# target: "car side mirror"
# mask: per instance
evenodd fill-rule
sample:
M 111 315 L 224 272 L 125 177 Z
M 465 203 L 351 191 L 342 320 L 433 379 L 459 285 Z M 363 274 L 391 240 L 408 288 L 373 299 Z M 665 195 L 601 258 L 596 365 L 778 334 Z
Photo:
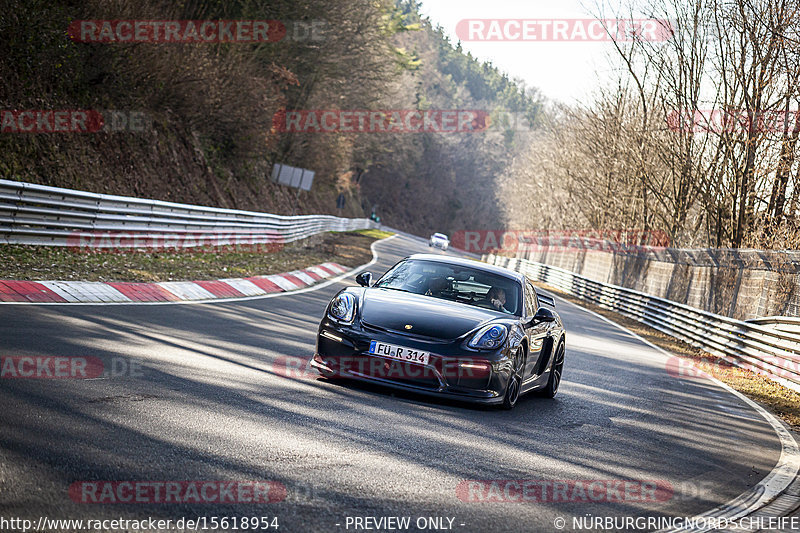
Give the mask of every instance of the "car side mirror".
M 550 309 L 544 307 L 540 307 L 537 311 L 533 317 L 529 318 L 527 326 L 532 326 L 536 325 L 540 323 L 553 322 L 557 319 L 555 315 Z
M 357 283 L 361 286 L 368 287 L 372 284 L 372 274 L 369 272 L 363 272 L 358 274 L 355 279 Z

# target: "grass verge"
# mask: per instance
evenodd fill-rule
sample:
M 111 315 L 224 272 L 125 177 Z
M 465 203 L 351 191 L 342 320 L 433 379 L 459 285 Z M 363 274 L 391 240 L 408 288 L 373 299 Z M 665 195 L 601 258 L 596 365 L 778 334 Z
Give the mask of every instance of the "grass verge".
M 279 273 L 304 268 L 328 261 L 335 262 L 347 267 L 354 267 L 372 260 L 371 243 L 393 234 L 377 230 L 364 230 L 353 232 L 333 232 L 316 235 L 284 246 L 278 250 L 270 252 L 245 252 L 227 251 L 177 252 L 171 251 L 122 253 L 104 252 L 81 252 L 59 247 L 12 245 L 0 245 L 0 278 L 31 281 L 44 280 L 115 281 L 139 282 L 184 281 L 225 278 L 236 278 Z
M 712 355 L 628 317 L 566 293 L 548 285 L 538 282 L 534 284 L 567 300 L 601 315 L 627 328 L 647 340 L 671 353 L 689 360 L 700 371 L 716 378 L 758 403 L 779 417 L 796 431 L 800 431 L 800 394 L 754 372 L 731 365 L 717 356 Z

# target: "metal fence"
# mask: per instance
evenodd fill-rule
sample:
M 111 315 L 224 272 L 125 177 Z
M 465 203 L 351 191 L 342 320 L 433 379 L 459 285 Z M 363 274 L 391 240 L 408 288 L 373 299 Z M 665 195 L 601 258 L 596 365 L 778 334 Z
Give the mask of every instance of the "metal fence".
M 800 393 L 800 335 L 755 322 L 744 322 L 619 286 L 598 282 L 564 269 L 528 260 L 489 255 L 483 259 L 491 264 L 502 266 L 521 272 L 531 279 L 545 283 L 569 294 L 586 300 L 634 319 L 723 359 L 730 363 L 764 375 Z M 773 323 L 781 320 L 773 318 L 767 321 Z
M 350 219 L 324 215 L 284 216 L 255 212 L 207 207 L 153 200 L 93 193 L 0 179 L 0 243 L 58 246 L 77 246 L 86 245 L 98 248 L 126 248 L 222 246 L 226 245 L 283 243 L 295 241 L 321 232 L 332 231 L 350 231 L 375 227 L 375 223 L 367 219 Z

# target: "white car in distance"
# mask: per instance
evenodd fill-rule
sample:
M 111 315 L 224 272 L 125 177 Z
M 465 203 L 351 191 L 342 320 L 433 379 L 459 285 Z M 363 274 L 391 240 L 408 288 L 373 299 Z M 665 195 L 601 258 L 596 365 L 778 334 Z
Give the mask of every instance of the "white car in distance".
M 429 247 L 435 247 L 439 248 L 445 252 L 449 246 L 450 242 L 448 237 L 444 234 L 440 233 L 434 233 L 430 238 L 429 243 Z

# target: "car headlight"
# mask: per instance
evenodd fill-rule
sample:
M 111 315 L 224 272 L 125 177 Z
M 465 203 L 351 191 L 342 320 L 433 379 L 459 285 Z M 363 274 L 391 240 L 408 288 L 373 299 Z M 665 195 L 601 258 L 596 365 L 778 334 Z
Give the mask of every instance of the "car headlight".
M 339 321 L 345 323 L 352 323 L 354 319 L 356 304 L 356 300 L 354 295 L 349 293 L 342 293 L 334 297 L 330 305 L 329 312 L 330 316 Z
M 508 333 L 508 330 L 506 326 L 498 324 L 490 324 L 480 329 L 472 338 L 469 342 L 468 346 L 479 349 L 495 349 L 501 346 L 505 340 Z

